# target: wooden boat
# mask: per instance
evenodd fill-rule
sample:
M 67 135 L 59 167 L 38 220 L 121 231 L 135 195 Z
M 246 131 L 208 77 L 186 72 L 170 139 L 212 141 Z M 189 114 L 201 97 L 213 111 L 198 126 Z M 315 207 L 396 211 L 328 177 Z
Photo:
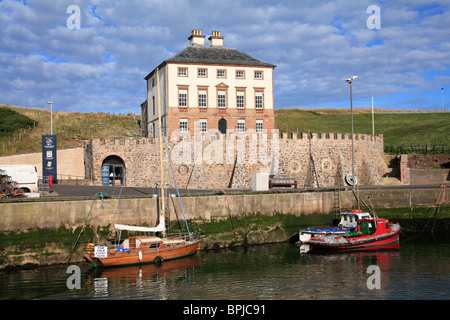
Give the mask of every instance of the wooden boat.
M 314 236 L 319 235 L 327 235 L 331 234 L 336 235 L 344 235 L 348 232 L 352 232 L 356 230 L 357 222 L 362 219 L 371 218 L 370 213 L 363 211 L 359 209 L 354 209 L 356 210 L 342 212 L 340 221 L 337 227 L 315 228 L 308 228 L 299 230 L 299 244 L 304 243 L 309 240 Z
M 365 250 L 371 250 L 395 243 L 399 241 L 399 236 L 401 229 L 400 224 L 390 224 L 389 220 L 384 218 L 366 218 L 358 221 L 357 230 L 353 232 L 346 232 L 345 235 L 335 235 L 331 234 L 325 235 L 316 235 L 304 243 L 304 244 L 308 246 L 308 251 L 342 251 Z
M 95 245 L 91 243 L 87 245 L 86 252 L 83 256 L 85 260 L 91 263 L 96 267 L 118 266 L 149 263 L 153 263 L 158 267 L 166 260 L 176 259 L 191 255 L 196 252 L 201 241 L 199 237 L 193 233 L 187 234 L 167 235 L 162 237 L 154 236 L 130 236 L 119 244 L 111 242 Z M 138 227 L 116 224 L 114 225 L 117 230 L 121 230 L 145 232 L 153 232 L 158 231 L 160 227 L 152 228 Z
M 161 109 L 159 95 L 159 72 L 157 68 L 158 97 L 159 121 L 160 162 L 161 178 L 161 197 L 159 223 L 157 227 L 150 227 L 134 226 L 119 224 L 114 224 L 115 229 L 120 232 L 118 241 L 111 242 L 95 245 L 91 243 L 87 245 L 83 258 L 97 267 L 118 266 L 146 263 L 153 263 L 158 266 L 165 260 L 181 258 L 195 253 L 200 243 L 199 233 L 195 234 L 190 231 L 185 217 L 187 233 L 171 235 L 167 233 L 165 222 L 164 194 L 163 153 L 162 142 L 164 138 L 161 131 Z M 147 233 L 151 233 L 154 235 L 130 236 L 123 241 L 119 238 L 122 231 Z M 172 167 L 169 151 L 166 144 L 166 149 L 170 165 Z M 173 176 L 178 196 L 180 198 L 175 176 Z M 180 200 L 180 205 L 184 216 L 184 210 Z

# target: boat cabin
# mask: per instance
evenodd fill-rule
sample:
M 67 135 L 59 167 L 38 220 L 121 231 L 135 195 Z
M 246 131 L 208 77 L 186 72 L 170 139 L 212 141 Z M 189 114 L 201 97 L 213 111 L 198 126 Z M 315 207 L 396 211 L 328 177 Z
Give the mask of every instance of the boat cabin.
M 359 209 L 358 209 L 350 211 L 341 213 L 341 219 L 339 225 L 340 228 L 345 229 L 352 228 L 356 228 L 357 225 L 359 220 L 364 219 L 371 219 L 371 218 L 370 214 Z
M 372 219 L 363 219 L 358 221 L 358 223 L 357 230 L 364 235 L 371 235 L 375 233 L 375 232 L 380 233 L 390 233 L 392 230 L 390 224 L 388 220 L 383 218 L 374 219 L 370 218 Z
M 142 247 L 151 248 L 158 248 L 163 242 L 161 238 L 152 236 L 132 236 L 127 239 L 123 241 L 121 247 L 125 249 L 133 249 Z

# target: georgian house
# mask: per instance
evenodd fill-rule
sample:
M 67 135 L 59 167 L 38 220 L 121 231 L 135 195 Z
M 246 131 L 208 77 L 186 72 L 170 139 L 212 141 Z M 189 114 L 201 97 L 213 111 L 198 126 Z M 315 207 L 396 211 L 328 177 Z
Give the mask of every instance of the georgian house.
M 199 132 L 206 132 L 211 129 L 226 133 L 227 129 L 236 132 L 244 132 L 250 129 L 260 132 L 267 130 L 268 134 L 274 127 L 273 86 L 273 73 L 275 66 L 261 61 L 235 49 L 224 47 L 223 38 L 218 31 L 213 31 L 209 38 L 210 46 L 205 45 L 205 37 L 200 30 L 193 30 L 189 38 L 190 45 L 186 48 L 171 58 L 164 61 L 145 77 L 147 84 L 147 99 L 141 106 L 142 123 L 141 132 L 143 136 L 154 137 L 159 137 L 158 119 L 159 115 L 158 110 L 157 74 L 159 74 L 162 131 L 165 136 L 170 136 L 176 130 L 194 135 Z

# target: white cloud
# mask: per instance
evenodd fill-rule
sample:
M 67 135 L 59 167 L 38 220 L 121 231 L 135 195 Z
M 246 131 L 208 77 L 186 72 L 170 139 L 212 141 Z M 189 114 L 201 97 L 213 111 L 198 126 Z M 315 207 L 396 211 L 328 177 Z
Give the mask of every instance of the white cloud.
M 434 103 L 433 88 L 448 86 L 450 58 L 450 19 L 445 19 L 450 11 L 445 1 L 394 1 L 381 3 L 381 30 L 370 30 L 366 28 L 367 6 L 378 3 L 369 0 L 335 1 L 255 1 L 212 1 L 208 0 L 130 1 L 83 0 L 75 2 L 81 8 L 81 30 L 71 30 L 66 27 L 67 7 L 74 4 L 74 0 L 31 0 L 26 2 L 5 0 L 0 2 L 0 103 L 41 107 L 49 97 L 55 100 L 55 108 L 84 111 L 139 112 L 141 103 L 145 98 L 145 76 L 162 61 L 177 53 L 188 45 L 187 38 L 193 28 L 201 28 L 204 34 L 210 34 L 212 30 L 221 30 L 225 46 L 234 47 L 259 59 L 277 65 L 274 77 L 275 107 L 343 106 L 348 101 L 348 85 L 342 80 L 351 75 L 360 75 L 354 86 L 354 99 L 364 101 L 372 95 L 385 98 L 385 104 L 407 107 L 405 103 L 415 103 L 413 107 Z M 415 92 L 421 92 L 420 97 L 414 98 Z M 397 98 L 402 93 L 408 94 L 403 98 Z M 388 101 L 394 95 L 398 100 Z

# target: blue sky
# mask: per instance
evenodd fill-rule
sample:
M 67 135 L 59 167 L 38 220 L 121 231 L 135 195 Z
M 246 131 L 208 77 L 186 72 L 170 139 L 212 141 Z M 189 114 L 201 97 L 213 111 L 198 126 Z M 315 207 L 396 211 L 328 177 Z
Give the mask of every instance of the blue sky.
M 222 1 L 210 0 L 119 1 L 101 0 L 30 0 L 22 1 L 2 0 L 0 4 L 0 104 L 47 108 L 46 100 L 54 100 L 54 110 L 61 111 L 127 113 L 140 113 L 140 105 L 146 98 L 145 76 L 164 60 L 174 55 L 189 45 L 188 38 L 192 29 L 200 29 L 208 37 L 213 30 L 219 30 L 224 38 L 224 46 L 235 48 L 263 61 L 276 65 L 274 76 L 274 108 L 349 107 L 349 85 L 343 80 L 353 75 L 359 75 L 353 83 L 353 107 L 371 107 L 372 95 L 376 108 L 441 110 L 441 88 L 444 88 L 444 109 L 449 110 L 450 82 L 450 5 L 448 1 L 412 0 L 383 1 L 347 0 L 328 1 L 306 0 L 279 1 L 233 0 Z M 69 29 L 66 24 L 71 15 L 66 9 L 73 4 L 80 8 L 80 29 Z M 380 8 L 380 28 L 369 29 L 366 22 L 371 16 L 366 9 L 373 4 Z

